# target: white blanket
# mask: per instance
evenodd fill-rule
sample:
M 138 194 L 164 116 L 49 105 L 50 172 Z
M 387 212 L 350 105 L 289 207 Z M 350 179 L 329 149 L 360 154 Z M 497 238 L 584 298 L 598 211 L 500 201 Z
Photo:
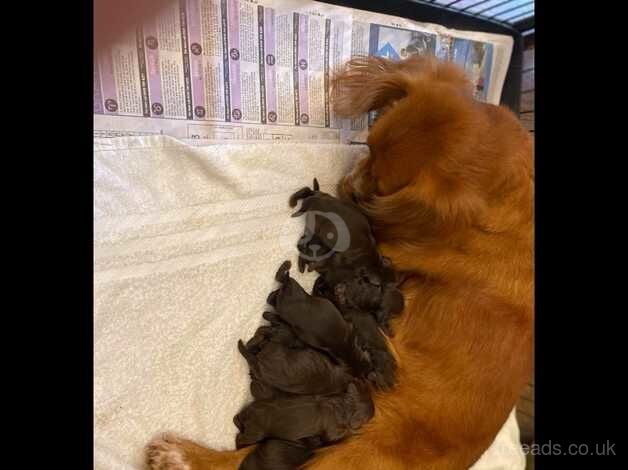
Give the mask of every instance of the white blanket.
M 289 218 L 288 196 L 317 176 L 324 191 L 333 192 L 333 185 L 367 151 L 365 147 L 324 144 L 247 144 L 194 147 L 168 137 L 150 137 L 95 140 L 94 154 L 94 226 L 95 240 L 94 279 L 94 380 L 95 464 L 96 470 L 143 469 L 142 452 L 144 444 L 159 431 L 170 430 L 215 448 L 233 449 L 236 430 L 231 418 L 250 397 L 247 369 L 235 346 L 238 338 L 248 339 L 260 323 L 266 297 L 274 285 L 273 274 L 284 259 L 296 260 L 295 244 L 302 229 L 302 218 Z M 516 421 L 512 414 L 492 447 L 474 469 L 524 469 Z M 299 275 L 295 268 L 292 272 L 307 289 L 313 283 L 314 274 Z

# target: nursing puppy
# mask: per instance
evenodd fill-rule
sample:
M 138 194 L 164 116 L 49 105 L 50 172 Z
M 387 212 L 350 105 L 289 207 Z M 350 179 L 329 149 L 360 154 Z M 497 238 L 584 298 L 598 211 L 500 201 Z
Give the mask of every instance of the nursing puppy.
M 341 314 L 330 300 L 320 297 L 314 297 L 307 293 L 294 279 L 289 276 L 290 262 L 286 261 L 281 266 L 276 275 L 276 280 L 280 282 L 281 286 L 269 295 L 267 301 L 275 310 L 280 319 L 289 324 L 298 338 L 310 346 L 330 354 L 334 358 L 341 363 L 346 365 L 353 376 L 360 378 L 367 377 L 372 368 L 369 356 L 360 344 L 356 331 L 352 325 L 343 319 Z
M 266 400 L 256 400 L 248 405 L 234 417 L 234 422 L 240 431 L 236 438 L 236 447 L 239 448 L 250 445 L 268 438 L 297 442 L 315 439 L 322 445 L 338 441 L 357 431 L 362 425 L 372 418 L 374 410 L 368 387 L 351 382 L 345 393 L 331 396 L 304 396 Z
M 368 376 L 369 380 L 375 384 L 380 390 L 387 390 L 393 387 L 395 382 L 395 375 L 397 368 L 396 362 L 388 347 L 386 341 L 373 316 L 363 311 L 353 308 L 345 308 L 341 310 L 344 318 L 352 324 L 358 333 L 359 340 L 362 346 L 369 354 L 372 365 L 372 371 Z
M 390 320 L 403 310 L 404 302 L 403 296 L 397 287 L 398 283 L 395 277 L 387 274 L 386 270 L 367 268 L 369 267 L 334 266 L 334 268 L 324 272 L 317 279 L 313 287 L 312 294 L 318 296 L 324 297 L 332 301 L 342 311 L 343 307 L 361 310 L 372 315 L 381 329 L 390 337 L 394 334 L 390 327 Z
M 320 191 L 318 181 L 314 178 L 313 189 L 306 187 L 293 194 L 289 200 L 290 207 L 295 207 L 298 201 L 302 200 L 301 208 L 292 216 L 306 215 L 305 233 L 297 244 L 300 252 L 299 268 L 302 273 L 306 266 L 309 271 L 315 270 L 321 275 L 317 281 L 317 295 L 322 295 L 337 302 L 333 293 L 337 287 L 343 286 L 343 304 L 372 313 L 387 334 L 391 334 L 389 323 L 391 318 L 403 310 L 403 297 L 397 287 L 398 279 L 388 260 L 379 255 L 368 220 L 356 205 L 350 202 L 340 200 Z
M 357 308 L 353 302 L 347 302 L 346 285 L 342 283 L 337 284 L 335 289 L 328 287 L 322 276 L 317 279 L 313 288 L 313 295 L 327 298 L 335 304 L 345 319 L 354 326 L 362 346 L 369 354 L 373 369 L 368 378 L 380 389 L 387 390 L 394 385 L 395 372 L 397 367 L 395 359 L 391 353 L 375 316 L 367 311 Z
M 336 79 L 335 108 L 339 114 L 348 116 L 371 110 L 382 111 L 369 133 L 370 157 L 359 162 L 354 171 L 340 183 L 339 192 L 349 200 L 355 200 L 368 217 L 379 249 L 406 278 L 401 287 L 406 302 L 402 314 L 391 322 L 396 335 L 390 339 L 398 359 L 397 383 L 390 393 L 374 393 L 375 417 L 354 437 L 318 451 L 305 467 L 314 470 L 358 469 L 363 470 L 427 469 L 432 470 L 468 469 L 490 445 L 515 404 L 531 373 L 533 325 L 533 151 L 531 139 L 514 114 L 504 108 L 474 101 L 472 85 L 457 66 L 421 56 L 400 63 L 373 57 L 353 59 Z M 235 469 L 244 456 L 242 451 L 214 451 L 185 440 L 174 442 L 155 439 L 148 448 L 157 449 L 173 463 L 167 469 L 186 470 Z
M 334 364 L 325 354 L 310 348 L 291 348 L 284 344 L 268 340 L 250 347 L 239 340 L 238 347 L 240 352 L 245 358 L 249 366 L 251 379 L 251 391 L 254 398 L 259 399 L 268 399 L 282 395 L 275 392 L 278 391 L 290 394 L 310 394 L 321 395 L 342 393 L 346 389 L 351 379 L 345 367 Z

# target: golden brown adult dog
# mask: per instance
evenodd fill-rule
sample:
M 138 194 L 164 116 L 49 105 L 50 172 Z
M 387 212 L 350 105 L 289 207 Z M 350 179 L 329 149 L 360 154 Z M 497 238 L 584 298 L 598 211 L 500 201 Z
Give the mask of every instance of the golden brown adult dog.
M 533 331 L 533 162 L 531 140 L 511 111 L 473 100 L 471 86 L 457 67 L 424 57 L 395 63 L 379 58 L 354 58 L 336 80 L 336 112 L 350 117 L 376 108 L 385 111 L 371 129 L 368 141 L 371 153 L 339 186 L 344 197 L 354 197 L 369 216 L 380 248 L 407 277 L 402 287 L 407 302 L 403 314 L 392 323 L 396 333 L 391 342 L 399 361 L 398 384 L 392 392 L 375 394 L 376 416 L 355 436 L 339 444 L 319 451 L 306 468 L 330 470 L 349 469 L 467 469 L 489 446 L 514 405 L 531 371 Z M 155 470 L 185 470 L 235 469 L 250 449 L 221 453 L 173 436 L 162 436 L 148 444 L 147 459 Z

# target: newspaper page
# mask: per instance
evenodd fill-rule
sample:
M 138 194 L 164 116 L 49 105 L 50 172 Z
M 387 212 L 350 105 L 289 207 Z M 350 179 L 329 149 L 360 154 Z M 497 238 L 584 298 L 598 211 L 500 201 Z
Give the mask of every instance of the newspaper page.
M 430 54 L 461 65 L 474 83 L 476 99 L 498 105 L 514 42 L 510 36 L 454 30 L 431 24 L 311 1 L 270 0 L 176 0 L 156 18 L 139 25 L 94 60 L 94 137 L 164 134 L 181 139 L 203 142 L 274 140 L 312 142 L 364 142 L 374 115 L 351 120 L 335 117 L 330 101 L 330 80 L 334 72 L 354 55 L 373 55 L 398 60 L 417 54 Z

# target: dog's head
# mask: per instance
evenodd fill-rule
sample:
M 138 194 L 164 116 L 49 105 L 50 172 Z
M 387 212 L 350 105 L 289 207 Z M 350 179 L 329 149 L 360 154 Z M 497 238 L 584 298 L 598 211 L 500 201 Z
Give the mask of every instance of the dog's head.
M 462 69 L 428 56 L 416 56 L 404 61 L 396 62 L 377 57 L 360 57 L 352 59 L 334 79 L 334 108 L 339 115 L 353 117 L 369 111 L 378 111 L 378 117 L 370 130 L 368 140 L 371 155 L 358 163 L 353 172 L 341 181 L 338 190 L 341 197 L 357 202 L 369 217 L 375 231 L 383 225 L 393 226 L 402 223 L 407 227 L 426 219 L 456 224 L 468 224 L 487 208 L 487 192 L 507 179 L 508 159 L 520 148 L 527 137 L 513 116 L 506 115 L 507 111 L 487 106 L 474 100 L 471 82 L 467 80 Z

